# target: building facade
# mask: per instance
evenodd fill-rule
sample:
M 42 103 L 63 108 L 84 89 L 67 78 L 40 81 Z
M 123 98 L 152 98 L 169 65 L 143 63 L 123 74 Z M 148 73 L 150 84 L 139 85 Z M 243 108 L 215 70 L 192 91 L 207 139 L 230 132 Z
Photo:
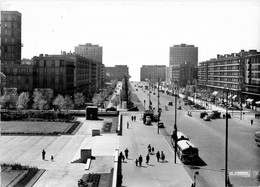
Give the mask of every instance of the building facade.
M 75 47 L 75 53 L 80 55 L 86 58 L 102 64 L 103 63 L 102 58 L 103 52 L 103 48 L 101 46 L 97 45 L 93 45 L 90 43 L 88 43 L 84 45 L 79 45 Z
M 142 81 L 150 80 L 150 82 L 154 83 L 158 82 L 158 77 L 160 82 L 165 81 L 165 77 L 166 73 L 165 74 L 166 66 L 164 65 L 143 65 L 141 68 L 140 74 L 141 80 Z
M 115 67 L 105 67 L 105 69 L 106 75 L 108 80 L 115 80 L 122 81 L 125 77 L 126 74 L 129 78 L 129 69 L 127 65 L 115 65 Z
M 198 87 L 205 91 L 209 93 L 209 97 L 214 97 L 215 99 L 219 99 L 226 100 L 227 97 L 231 101 L 245 102 L 248 98 L 254 100 L 260 100 L 259 87 L 260 89 L 260 71 L 259 58 L 260 54 L 255 50 L 251 50 L 247 52 L 243 50 L 239 53 L 235 53 L 223 55 L 217 55 L 217 59 L 211 59 L 207 61 L 201 62 L 198 68 Z
M 198 64 L 198 47 L 193 46 L 195 45 L 190 45 L 183 44 L 179 45 L 175 45 L 172 47 L 170 47 L 170 52 L 169 57 L 170 55 L 169 66 L 170 66 L 172 71 L 171 73 L 172 80 L 171 78 L 172 83 L 177 84 L 177 82 L 180 86 L 181 76 L 186 76 L 180 74 L 180 70 L 183 69 L 181 70 L 185 69 L 183 64 L 189 64 L 189 67 L 197 68 Z M 193 78 L 195 77 L 191 77 L 192 79 L 188 81 L 190 81 L 191 82 Z M 182 68 L 181 66 L 182 64 Z
M 88 59 L 92 61 L 93 61 L 93 67 L 96 67 L 96 70 L 93 69 L 93 71 L 96 71 L 96 76 L 97 80 L 94 82 L 96 82 L 96 86 L 99 90 L 100 89 L 104 86 L 105 79 L 104 81 L 105 76 L 104 72 L 103 57 L 103 47 L 102 47 L 98 45 L 94 45 L 90 43 L 88 43 L 84 45 L 79 45 L 75 47 L 75 53 Z
M 24 62 L 21 64 L 3 64 L 2 72 L 6 75 L 6 87 L 11 88 L 17 88 L 18 93 L 24 91 L 32 93 L 35 88 L 49 88 L 54 90 L 54 94 L 71 95 L 72 97 L 75 93 L 80 92 L 88 99 L 91 99 L 95 93 L 99 91 L 97 81 L 98 80 L 97 75 L 97 63 L 93 61 L 76 54 L 62 52 L 64 53 L 60 55 L 44 55 L 42 54 L 32 59 L 32 62 L 28 61 Z
M 1 34 L 0 32 L 1 40 L 1 48 L 0 52 L 1 60 L 1 64 L 20 64 L 21 62 L 21 50 L 22 46 L 21 39 L 21 17 L 22 17 L 21 13 L 20 13 L 16 11 L 1 11 Z

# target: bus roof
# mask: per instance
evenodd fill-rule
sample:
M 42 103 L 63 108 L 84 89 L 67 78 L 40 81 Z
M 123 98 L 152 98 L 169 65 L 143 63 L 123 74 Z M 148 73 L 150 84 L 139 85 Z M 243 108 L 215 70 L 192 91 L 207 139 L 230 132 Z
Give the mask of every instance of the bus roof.
M 190 141 L 186 140 L 181 140 L 177 142 L 178 147 L 183 150 L 184 150 L 191 147 L 197 149 L 199 149 L 197 147 L 193 145 Z
M 186 135 L 179 131 L 177 131 L 177 137 L 178 139 L 182 138 L 183 140 L 183 138 L 189 140 L 189 139 Z

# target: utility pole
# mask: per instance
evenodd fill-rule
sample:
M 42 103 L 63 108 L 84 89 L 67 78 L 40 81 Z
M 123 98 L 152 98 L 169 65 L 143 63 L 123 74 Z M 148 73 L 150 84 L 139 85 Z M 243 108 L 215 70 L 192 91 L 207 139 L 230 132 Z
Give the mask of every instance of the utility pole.
M 151 108 L 151 104 L 150 93 L 150 78 L 148 83 L 149 85 L 149 101 L 148 110 L 152 109 Z
M 228 187 L 230 184 L 228 173 L 228 104 L 226 107 L 226 135 L 225 150 L 225 187 Z M 228 102 L 228 95 L 229 91 L 227 87 L 227 89 L 226 98 Z
M 160 106 L 159 108 L 160 103 L 159 98 L 160 97 L 159 92 L 159 76 L 158 78 L 158 135 L 159 133 L 159 123 L 160 119 L 159 121 L 160 117 L 160 108 L 159 110 Z
M 177 150 L 177 140 L 178 142 L 177 137 L 177 100 L 176 87 L 175 90 L 174 94 L 175 98 L 175 119 L 174 130 L 176 134 L 175 143 L 175 160 L 174 161 L 176 165 Z

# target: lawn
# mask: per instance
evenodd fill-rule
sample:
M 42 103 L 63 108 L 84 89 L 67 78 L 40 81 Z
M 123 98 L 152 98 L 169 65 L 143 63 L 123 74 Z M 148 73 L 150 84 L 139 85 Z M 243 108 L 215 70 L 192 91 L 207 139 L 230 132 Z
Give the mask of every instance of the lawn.
M 56 122 L 25 122 L 13 121 L 10 121 L 6 122 L 1 122 L 0 124 L 1 132 L 8 133 L 18 133 L 22 132 L 23 133 L 43 133 L 62 132 L 66 132 L 73 124 L 74 123 Z

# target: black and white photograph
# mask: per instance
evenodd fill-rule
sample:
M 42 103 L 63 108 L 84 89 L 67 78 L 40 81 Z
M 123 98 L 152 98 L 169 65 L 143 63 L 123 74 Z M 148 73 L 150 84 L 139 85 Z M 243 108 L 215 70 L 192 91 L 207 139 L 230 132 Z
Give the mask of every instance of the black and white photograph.
M 0 7 L 1 14 L 0 19 L 0 133 L 0 187 L 256 187 L 260 186 L 260 0 L 1 0 Z

